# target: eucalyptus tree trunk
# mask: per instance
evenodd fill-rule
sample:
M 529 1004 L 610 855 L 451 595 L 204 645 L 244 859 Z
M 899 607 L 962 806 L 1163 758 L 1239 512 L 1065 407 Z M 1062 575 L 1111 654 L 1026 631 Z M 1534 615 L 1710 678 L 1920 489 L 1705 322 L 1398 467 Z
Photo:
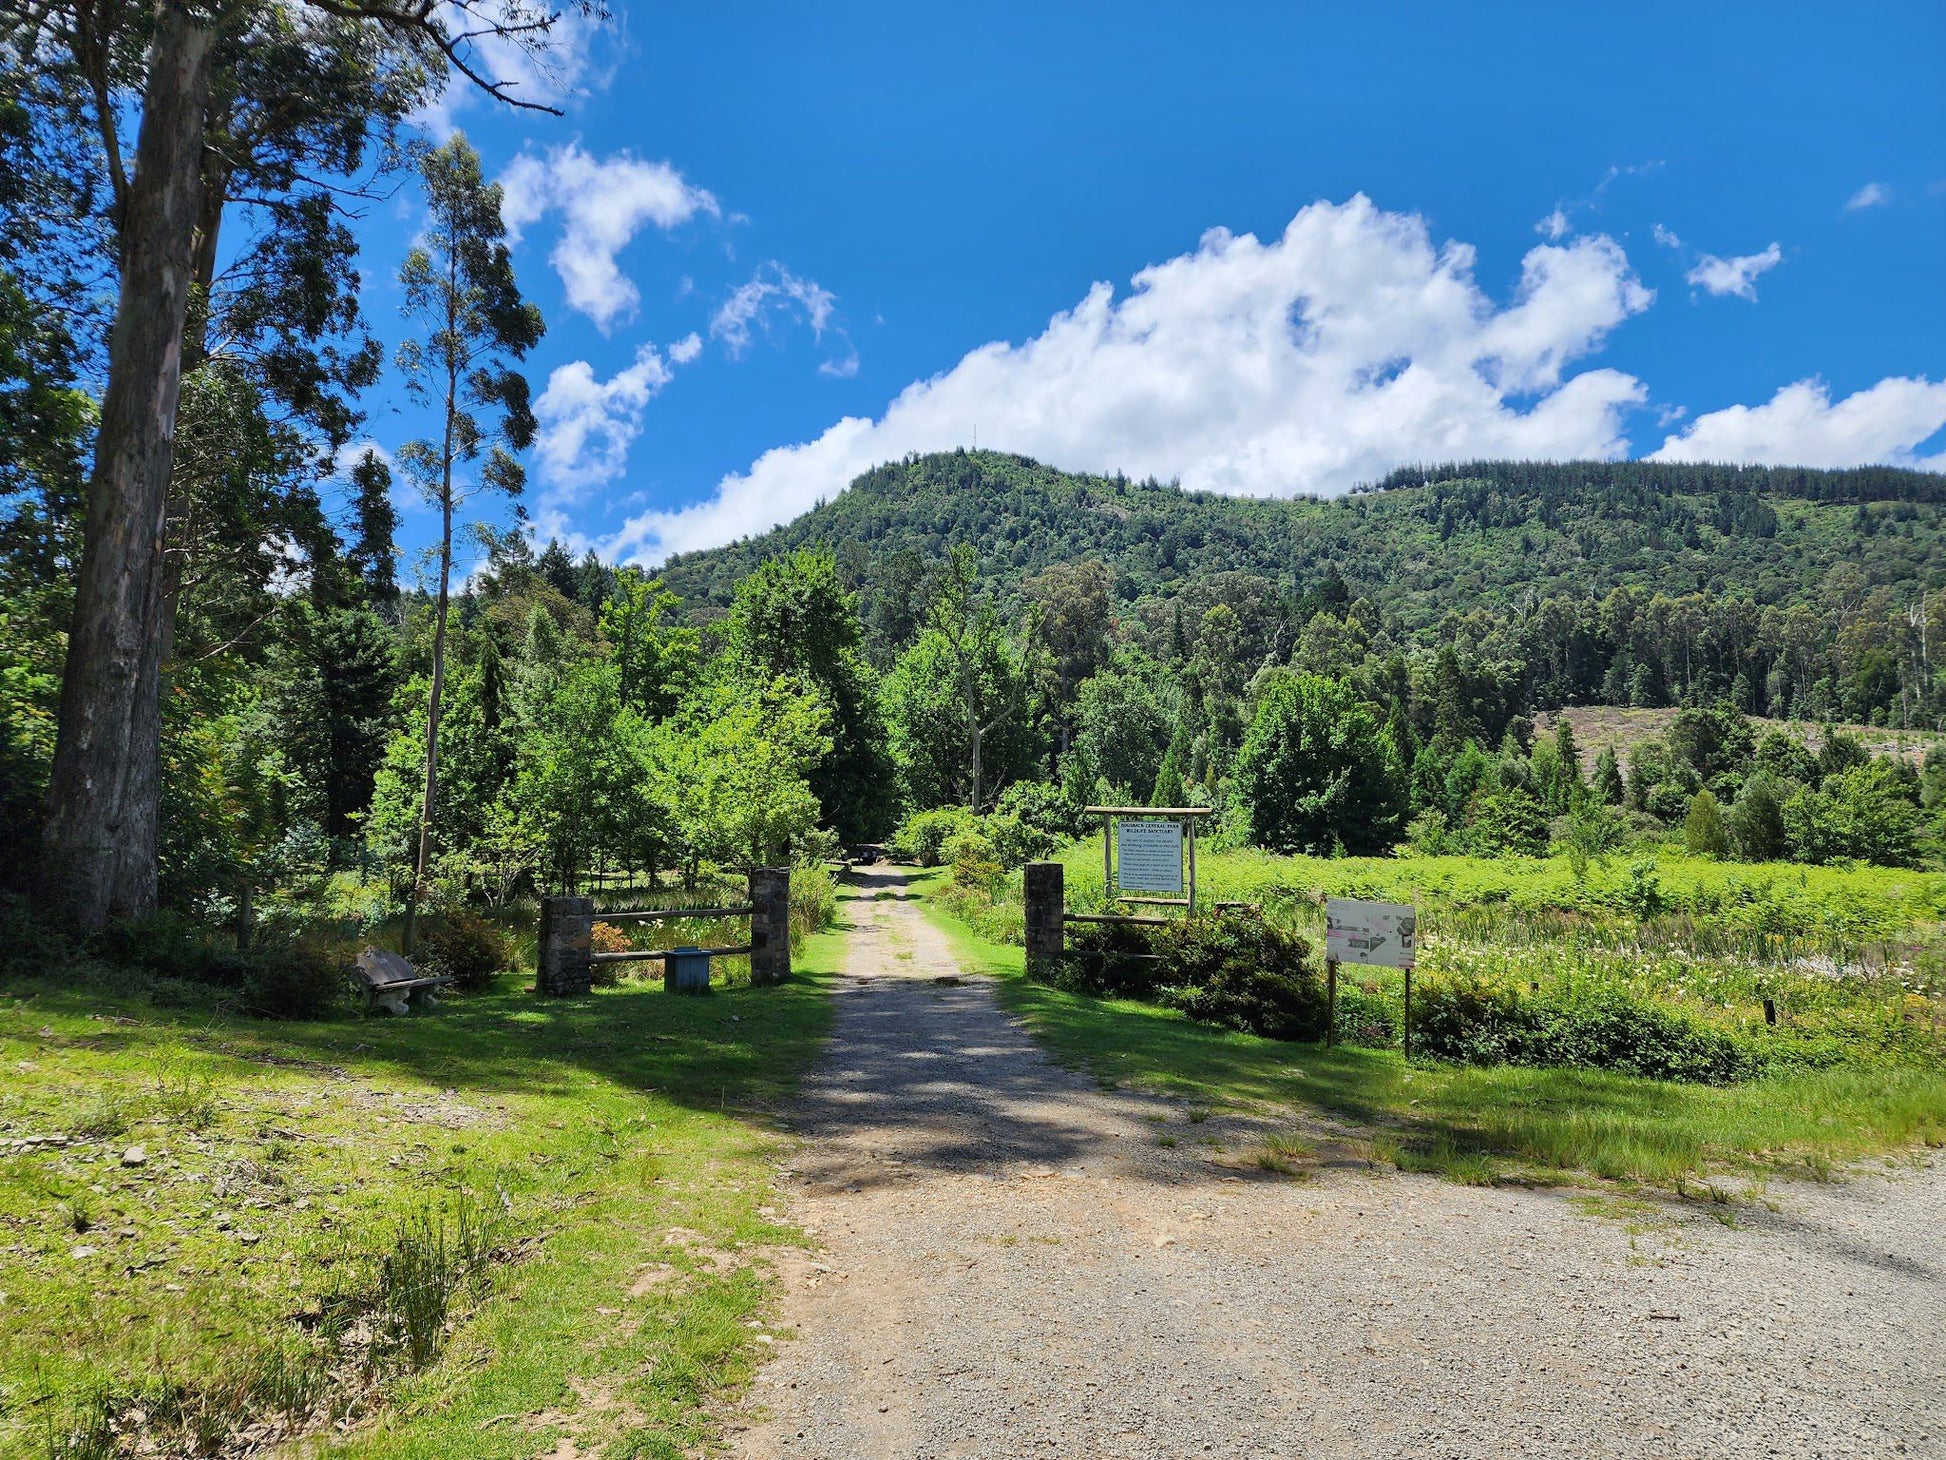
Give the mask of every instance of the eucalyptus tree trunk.
M 156 895 L 156 843 L 159 806 L 159 706 L 167 501 L 182 364 L 184 322 L 194 277 L 195 238 L 202 209 L 202 154 L 214 32 L 169 3 L 151 45 L 135 169 L 120 222 L 122 270 L 117 312 L 109 343 L 108 376 L 87 499 L 87 518 L 61 700 L 40 873 L 43 902 L 85 932 L 153 908 Z

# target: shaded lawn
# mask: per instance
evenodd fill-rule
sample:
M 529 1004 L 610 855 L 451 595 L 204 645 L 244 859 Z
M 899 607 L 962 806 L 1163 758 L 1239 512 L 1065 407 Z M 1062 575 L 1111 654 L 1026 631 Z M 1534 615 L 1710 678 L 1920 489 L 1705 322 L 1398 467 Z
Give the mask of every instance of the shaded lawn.
M 967 965 L 999 976 L 1000 997 L 1063 1063 L 1103 1082 L 1159 1090 L 1198 1104 L 1278 1110 L 1304 1106 L 1368 1128 L 1372 1157 L 1473 1181 L 1508 1174 L 1546 1177 L 1569 1173 L 1678 1185 L 1717 1169 L 1779 1170 L 1827 1178 L 1838 1163 L 1946 1143 L 1946 1071 L 1853 1066 L 1720 1088 L 1640 1079 L 1603 1071 L 1405 1064 L 1398 1051 L 1285 1043 L 1213 1028 L 1152 1005 L 1068 993 L 1025 979 L 1023 949 L 989 942 L 923 899 L 921 904 Z
M 825 986 L 842 950 L 837 933 L 812 938 L 789 985 L 693 998 L 664 997 L 657 980 L 566 1001 L 539 1001 L 516 974 L 421 1017 L 280 1024 L 225 1017 L 209 1008 L 158 1008 L 126 984 L 11 982 L 0 993 L 0 1329 L 0 1453 L 43 1454 L 94 1394 L 211 1394 L 250 1380 L 277 1346 L 302 1342 L 305 1318 L 348 1271 L 368 1270 L 416 1213 L 449 1225 L 462 1205 L 497 1222 L 514 1253 L 433 1366 L 371 1395 L 365 1424 L 326 1447 L 345 1455 L 523 1457 L 548 1452 L 560 1437 L 614 1456 L 685 1455 L 712 1432 L 703 1407 L 748 1377 L 770 1288 L 761 1250 L 792 1236 L 767 1205 L 775 1140 L 764 1118 L 821 1049 L 830 1018 Z M 66 1148 L 9 1149 L 7 1141 L 68 1134 Z

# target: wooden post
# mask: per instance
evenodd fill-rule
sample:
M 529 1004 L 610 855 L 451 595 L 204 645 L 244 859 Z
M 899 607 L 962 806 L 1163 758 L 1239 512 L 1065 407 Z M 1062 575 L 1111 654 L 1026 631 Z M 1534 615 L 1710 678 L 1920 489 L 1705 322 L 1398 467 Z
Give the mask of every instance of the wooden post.
M 1104 879 L 1104 899 L 1112 899 L 1115 893 L 1111 844 L 1113 820 L 1111 815 L 1104 813 L 1103 821 Z
M 1412 968 L 1408 966 L 1404 971 L 1404 1007 L 1402 1025 L 1402 1038 L 1404 1059 L 1409 1065 L 1411 1046 L 1410 1021 Z
M 752 907 L 750 968 L 753 987 L 780 984 L 792 974 L 789 923 L 789 867 L 751 869 L 749 880 L 749 900 Z
M 1030 976 L 1050 961 L 1059 959 L 1065 950 L 1064 865 L 1053 860 L 1027 863 L 1023 871 L 1026 966 Z
M 577 896 L 559 896 L 542 898 L 536 986 L 540 994 L 558 997 L 584 995 L 592 989 L 591 935 L 595 918 L 592 898 Z
M 1324 1042 L 1327 1050 L 1335 1045 L 1335 1014 L 1337 994 L 1338 961 L 1334 958 L 1326 958 L 1327 997 L 1327 1024 Z
M 1196 914 L 1197 900 L 1196 867 L 1196 818 L 1184 817 L 1186 840 L 1187 864 L 1187 916 L 1193 919 Z

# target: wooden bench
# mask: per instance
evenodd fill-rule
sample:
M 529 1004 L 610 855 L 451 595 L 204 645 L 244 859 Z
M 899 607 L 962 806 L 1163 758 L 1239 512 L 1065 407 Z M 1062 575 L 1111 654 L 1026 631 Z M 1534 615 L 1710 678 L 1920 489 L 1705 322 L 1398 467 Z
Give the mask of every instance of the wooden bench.
M 413 1002 L 434 1003 L 434 991 L 450 982 L 445 976 L 423 976 L 400 954 L 368 946 L 356 957 L 357 968 L 365 985 L 370 1005 L 403 1017 Z

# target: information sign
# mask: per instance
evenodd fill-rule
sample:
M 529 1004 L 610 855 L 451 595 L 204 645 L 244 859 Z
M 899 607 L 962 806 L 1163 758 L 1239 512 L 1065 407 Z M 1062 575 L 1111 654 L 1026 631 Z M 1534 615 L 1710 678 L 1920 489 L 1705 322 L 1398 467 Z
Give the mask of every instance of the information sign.
M 1416 963 L 1416 912 L 1414 906 L 1343 899 L 1327 899 L 1326 957 L 1344 963 L 1411 969 Z
M 1146 820 L 1119 820 L 1115 823 L 1116 861 L 1116 882 L 1118 891 L 1180 895 L 1184 892 L 1183 827 L 1178 821 Z

